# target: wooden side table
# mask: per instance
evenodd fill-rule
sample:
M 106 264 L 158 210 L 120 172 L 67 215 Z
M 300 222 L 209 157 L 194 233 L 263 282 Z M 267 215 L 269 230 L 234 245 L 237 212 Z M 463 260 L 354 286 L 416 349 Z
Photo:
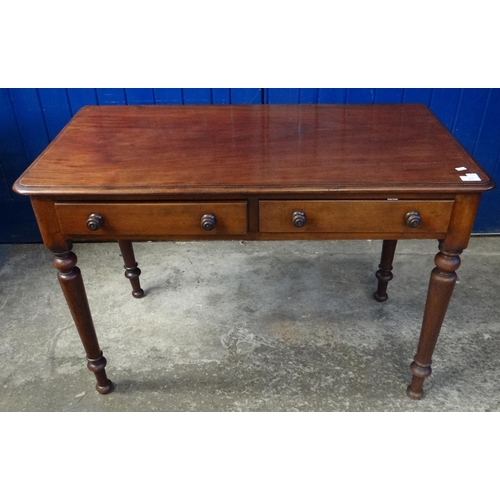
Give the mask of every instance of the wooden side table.
M 481 193 L 495 185 L 424 105 L 301 105 L 297 106 L 104 106 L 83 108 L 13 186 L 17 193 L 30 196 L 45 245 L 53 252 L 59 280 L 87 355 L 89 368 L 97 377 L 97 392 L 108 394 L 113 387 L 105 372 L 106 361 L 99 346 L 76 256 L 71 250 L 73 240 L 118 240 L 135 297 L 143 297 L 132 240 L 195 240 L 218 239 L 280 240 L 383 239 L 375 300 L 386 301 L 397 239 L 439 239 L 439 249 L 431 275 L 418 349 L 410 368 L 413 377 L 407 393 L 410 398 L 421 399 L 424 379 L 431 374 L 431 358 L 452 292 L 462 251 L 467 247 Z

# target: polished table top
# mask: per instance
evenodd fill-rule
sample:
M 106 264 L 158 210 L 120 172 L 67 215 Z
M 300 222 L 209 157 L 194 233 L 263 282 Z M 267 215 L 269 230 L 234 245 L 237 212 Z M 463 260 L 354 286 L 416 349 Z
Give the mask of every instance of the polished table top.
M 148 199 L 198 193 L 208 194 L 287 193 L 376 193 L 380 191 L 444 193 L 479 192 L 491 188 L 493 184 L 484 172 L 424 105 L 401 105 L 197 106 L 93 106 L 83 108 L 15 184 L 14 188 L 19 194 L 38 195 L 70 195 Z M 461 180 L 464 173 L 477 174 L 476 180 Z M 463 165 L 468 170 L 457 171 Z

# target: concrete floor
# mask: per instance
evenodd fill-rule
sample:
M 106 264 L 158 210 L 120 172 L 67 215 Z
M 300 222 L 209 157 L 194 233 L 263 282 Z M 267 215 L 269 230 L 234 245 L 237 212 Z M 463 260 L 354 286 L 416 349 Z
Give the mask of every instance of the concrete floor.
M 381 304 L 373 300 L 381 241 L 291 242 L 146 242 L 134 244 L 142 274 L 141 279 L 146 298 L 133 299 L 129 282 L 124 277 L 118 244 L 76 244 L 74 250 L 79 260 L 102 349 L 108 360 L 108 375 L 117 386 L 114 392 L 104 397 L 94 391 L 94 377 L 86 368 L 84 353 L 49 259 L 51 254 L 41 245 L 2 245 L 0 253 L 0 411 L 500 411 L 500 325 L 498 296 L 500 269 L 500 238 L 473 238 L 464 256 L 455 290 L 433 360 L 434 373 L 426 383 L 426 397 L 421 401 L 411 401 L 404 393 L 410 379 L 408 366 L 415 354 L 429 276 L 437 246 L 435 241 L 400 241 L 394 265 L 395 278 L 389 285 L 389 301 Z

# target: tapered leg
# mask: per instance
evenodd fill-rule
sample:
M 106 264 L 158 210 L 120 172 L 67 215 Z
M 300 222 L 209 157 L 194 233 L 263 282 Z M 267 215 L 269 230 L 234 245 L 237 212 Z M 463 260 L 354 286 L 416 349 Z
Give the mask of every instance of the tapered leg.
M 130 280 L 133 290 L 132 295 L 136 298 L 140 298 L 144 296 L 144 292 L 140 285 L 139 277 L 142 271 L 137 267 L 137 263 L 135 259 L 132 243 L 130 240 L 118 240 L 119 246 L 124 260 L 125 276 Z
M 407 390 L 407 395 L 413 399 L 420 399 L 424 396 L 422 388 L 425 378 L 431 375 L 431 359 L 446 312 L 454 287 L 457 277 L 455 272 L 460 265 L 460 256 L 461 251 L 447 252 L 442 243 L 439 247 L 440 251 L 435 258 L 436 265 L 431 274 L 421 333 L 416 356 L 410 366 L 410 370 L 413 376 L 411 383 Z
M 375 273 L 378 280 L 378 286 L 377 290 L 374 294 L 374 297 L 377 301 L 382 302 L 386 301 L 388 297 L 386 290 L 387 290 L 388 282 L 393 279 L 392 269 L 393 269 L 392 265 L 397 243 L 397 240 L 384 240 L 383 243 L 381 260 L 378 271 Z
M 100 348 L 94 327 L 92 318 L 80 270 L 76 265 L 77 261 L 76 255 L 68 249 L 67 251 L 60 253 L 54 253 L 53 264 L 58 271 L 58 279 L 64 294 L 77 329 L 86 352 L 88 361 L 87 365 L 89 370 L 93 372 L 97 380 L 96 389 L 100 394 L 106 394 L 112 391 L 113 387 L 112 382 L 107 378 L 105 369 L 106 361 Z

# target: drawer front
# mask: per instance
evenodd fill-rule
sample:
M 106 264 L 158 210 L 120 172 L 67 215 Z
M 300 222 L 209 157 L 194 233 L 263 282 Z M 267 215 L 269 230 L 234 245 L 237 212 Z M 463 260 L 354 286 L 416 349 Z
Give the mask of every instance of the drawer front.
M 154 237 L 182 235 L 203 236 L 232 235 L 242 235 L 247 233 L 247 202 L 158 203 L 56 203 L 55 205 L 62 232 L 68 235 L 83 235 L 108 236 L 112 238 L 128 236 L 147 236 Z M 202 219 L 205 215 L 204 223 L 207 230 L 202 229 Z M 91 230 L 88 226 L 88 221 L 90 226 L 98 229 Z M 91 218 L 92 213 L 96 216 Z
M 313 201 L 288 200 L 284 201 L 259 201 L 259 231 L 265 233 L 377 233 L 375 232 L 410 234 L 446 233 L 450 219 L 453 205 L 453 200 L 426 201 L 418 200 L 385 201 L 387 200 L 374 201 Z

